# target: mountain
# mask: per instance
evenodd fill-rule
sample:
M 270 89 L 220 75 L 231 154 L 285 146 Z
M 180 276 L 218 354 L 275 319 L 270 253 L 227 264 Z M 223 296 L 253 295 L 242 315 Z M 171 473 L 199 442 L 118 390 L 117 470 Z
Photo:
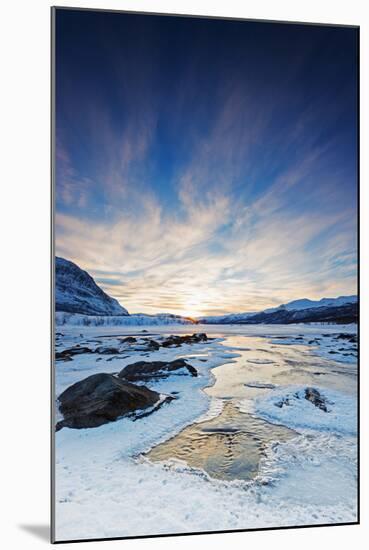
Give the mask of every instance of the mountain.
M 204 317 L 197 320 L 201 323 L 210 324 L 257 324 L 261 323 L 270 324 L 282 324 L 320 322 L 343 323 L 353 323 L 357 322 L 358 315 L 357 296 L 341 296 L 337 298 L 324 298 L 318 301 L 306 299 L 296 300 L 275 308 L 270 308 L 258 313 L 231 314 L 227 315 L 212 317 Z
M 252 316 L 258 312 L 247 312 L 245 313 L 241 313 L 227 314 L 220 316 L 208 316 L 199 318 L 196 320 L 200 323 L 211 324 L 236 324 L 244 322 L 247 318 Z
M 97 285 L 92 277 L 71 261 L 56 256 L 55 261 L 55 306 L 56 312 L 61 312 L 74 313 L 86 315 L 123 316 L 129 316 L 128 311 L 120 305 L 117 300 L 109 296 Z
M 295 310 L 293 311 L 299 310 L 315 308 L 326 307 L 335 307 L 344 305 L 348 303 L 353 303 L 357 302 L 357 296 L 353 295 L 349 296 L 342 296 L 335 298 L 323 298 L 320 300 L 316 301 L 308 299 L 301 299 L 292 301 L 286 304 L 282 304 L 276 308 L 269 308 L 263 311 L 266 313 L 271 313 L 280 309 Z

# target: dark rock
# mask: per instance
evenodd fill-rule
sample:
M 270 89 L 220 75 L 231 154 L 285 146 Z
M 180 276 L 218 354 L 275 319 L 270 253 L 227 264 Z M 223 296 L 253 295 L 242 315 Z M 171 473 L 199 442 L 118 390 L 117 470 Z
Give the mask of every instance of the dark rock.
M 148 349 L 150 350 L 154 350 L 156 351 L 160 349 L 160 347 L 159 343 L 154 340 L 149 340 L 148 345 Z
M 126 337 L 122 339 L 120 339 L 121 343 L 136 343 L 137 341 L 137 339 L 135 337 L 129 336 L 127 337 Z
M 95 349 L 95 353 L 106 355 L 115 355 L 120 353 L 120 351 L 118 348 L 106 346 L 100 346 Z
M 177 346 L 184 344 L 190 344 L 203 342 L 208 340 L 206 333 L 196 333 L 192 335 L 186 335 L 182 336 L 176 335 L 172 335 L 162 341 L 161 345 L 164 347 Z
M 348 333 L 341 333 L 336 336 L 336 339 L 341 339 L 346 340 L 351 343 L 357 343 L 357 335 Z
M 328 403 L 326 399 L 320 393 L 317 389 L 309 387 L 311 388 L 305 388 L 305 399 L 306 399 L 312 403 L 317 407 L 325 412 L 328 412 L 327 403 Z
M 83 354 L 93 353 L 91 349 L 87 347 L 82 347 L 77 345 L 75 347 L 63 350 L 62 352 L 56 352 L 55 357 L 56 360 L 61 360 L 68 361 L 72 360 L 73 356 Z
M 276 406 L 280 408 L 282 408 L 284 406 L 290 406 L 290 402 L 289 398 L 282 398 L 281 400 L 273 404 Z
M 65 390 L 59 397 L 59 408 L 64 418 L 56 427 L 57 431 L 63 427 L 78 428 L 87 428 L 99 426 L 128 414 L 134 413 L 139 410 L 144 410 L 156 404 L 160 399 L 159 394 L 143 386 L 137 386 L 122 380 L 110 374 L 100 373 L 89 376 L 85 379 L 74 384 Z
M 158 361 L 151 362 L 145 361 L 140 361 L 126 366 L 118 375 L 121 378 L 131 381 L 143 381 L 158 378 L 166 378 L 171 374 L 178 370 L 185 369 L 187 370 L 189 374 L 196 377 L 198 374 L 196 369 L 190 365 L 183 359 L 178 359 L 170 362 Z

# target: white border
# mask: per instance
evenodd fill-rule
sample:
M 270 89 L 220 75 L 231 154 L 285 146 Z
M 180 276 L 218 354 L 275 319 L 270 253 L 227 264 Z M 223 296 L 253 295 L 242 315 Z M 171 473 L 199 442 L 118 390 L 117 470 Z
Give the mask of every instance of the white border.
M 3 505 L 1 538 L 5 548 L 37 548 L 46 542 L 23 526 L 47 526 L 49 519 L 49 208 L 50 203 L 49 120 L 50 110 L 49 77 L 50 2 L 42 0 L 19 0 L 2 5 L 0 34 L 1 70 L 1 143 L 2 147 L 1 210 L 1 321 L 2 325 L 1 396 L 3 427 L 1 462 L 1 501 Z M 369 538 L 368 480 L 369 454 L 368 404 L 369 360 L 366 334 L 369 334 L 368 317 L 368 211 L 369 197 L 368 144 L 369 52 L 369 22 L 367 2 L 356 0 L 276 0 L 235 1 L 201 0 L 61 1 L 59 5 L 205 15 L 361 25 L 361 262 L 362 346 L 361 350 L 362 426 L 361 526 L 246 533 L 94 543 L 100 548 L 125 544 L 126 549 L 151 548 L 155 549 L 184 548 L 211 548 L 232 545 L 232 549 L 257 546 L 263 548 L 306 549 L 332 547 L 361 549 Z

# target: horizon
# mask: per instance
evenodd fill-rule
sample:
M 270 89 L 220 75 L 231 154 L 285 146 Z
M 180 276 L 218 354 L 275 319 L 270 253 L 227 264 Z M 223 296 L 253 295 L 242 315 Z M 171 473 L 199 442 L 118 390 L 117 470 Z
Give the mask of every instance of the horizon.
M 357 157 L 356 38 L 355 30 L 343 27 L 272 24 L 266 23 L 59 10 L 56 22 L 56 252 L 88 272 L 100 287 L 130 312 L 153 314 L 163 312 L 192 317 L 259 311 L 309 296 L 313 301 L 325 296 L 357 295 Z

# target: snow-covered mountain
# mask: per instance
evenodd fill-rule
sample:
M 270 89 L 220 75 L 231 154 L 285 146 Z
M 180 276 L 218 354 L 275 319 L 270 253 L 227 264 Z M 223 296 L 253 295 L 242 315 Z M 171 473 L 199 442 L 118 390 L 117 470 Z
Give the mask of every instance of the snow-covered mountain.
M 56 256 L 55 263 L 55 306 L 56 312 L 66 312 L 86 315 L 123 316 L 129 316 L 128 312 L 125 308 L 121 306 L 117 300 L 109 296 L 97 285 L 92 277 L 71 261 Z
M 199 318 L 196 320 L 200 323 L 215 324 L 231 324 L 235 323 L 236 324 L 243 321 L 248 318 L 256 314 L 258 312 L 245 312 L 243 313 L 226 314 L 219 316 L 208 316 Z
M 352 295 L 350 296 L 341 296 L 337 298 L 326 298 L 316 301 L 308 299 L 295 300 L 285 304 L 259 312 L 231 314 L 220 316 L 212 316 L 199 318 L 197 322 L 208 324 L 233 324 L 282 323 L 309 322 L 356 322 L 357 318 L 357 296 Z
M 107 295 L 95 282 L 93 278 L 74 263 L 56 256 L 55 263 L 55 306 L 56 314 L 55 319 L 56 325 L 99 326 L 134 326 L 153 325 L 192 324 L 197 323 L 192 319 L 168 313 L 160 313 L 155 315 L 139 314 L 129 315 L 128 311 L 116 300 Z
M 357 303 L 357 296 L 352 295 L 350 296 L 342 296 L 335 298 L 323 298 L 319 300 L 301 299 L 292 301 L 286 304 L 283 304 L 275 308 L 269 308 L 263 311 L 265 313 L 271 313 L 281 309 L 285 309 L 291 311 L 323 307 L 335 307 L 344 305 L 350 303 Z

